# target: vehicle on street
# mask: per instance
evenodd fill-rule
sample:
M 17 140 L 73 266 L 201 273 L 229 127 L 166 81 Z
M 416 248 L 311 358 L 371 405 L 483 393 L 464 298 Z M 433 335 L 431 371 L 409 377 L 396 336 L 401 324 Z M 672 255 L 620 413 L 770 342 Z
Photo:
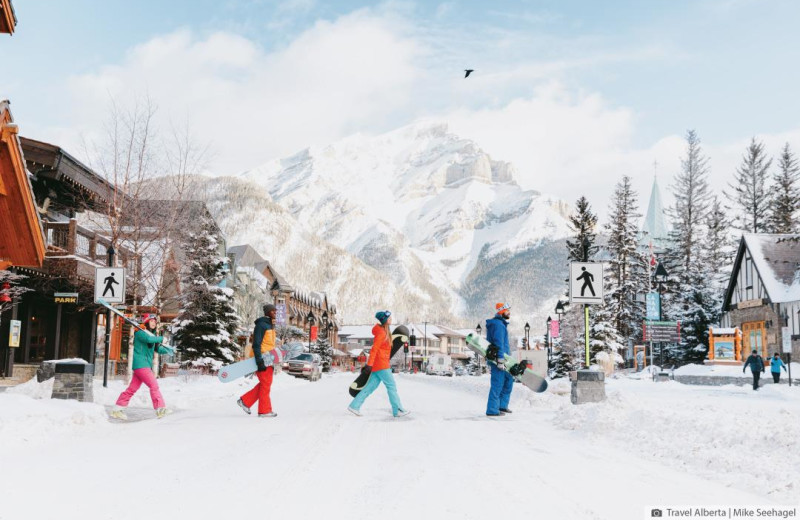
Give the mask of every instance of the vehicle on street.
M 434 354 L 429 357 L 426 370 L 426 373 L 430 375 L 453 376 L 453 370 L 452 361 L 449 355 L 441 354 Z
M 322 368 L 322 360 L 318 354 L 305 353 L 282 363 L 282 370 L 287 373 L 298 378 L 304 378 L 310 381 L 317 381 L 321 378 Z

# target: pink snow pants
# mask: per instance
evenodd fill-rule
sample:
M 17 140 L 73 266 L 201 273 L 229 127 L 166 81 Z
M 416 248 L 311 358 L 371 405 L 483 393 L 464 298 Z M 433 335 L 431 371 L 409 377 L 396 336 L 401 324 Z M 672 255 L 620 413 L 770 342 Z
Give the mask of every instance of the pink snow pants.
M 131 399 L 143 383 L 150 388 L 150 394 L 154 409 L 165 407 L 165 402 L 160 391 L 156 378 L 152 371 L 148 368 L 140 368 L 134 370 L 132 379 L 127 389 L 121 393 L 116 403 L 119 407 L 127 407 Z

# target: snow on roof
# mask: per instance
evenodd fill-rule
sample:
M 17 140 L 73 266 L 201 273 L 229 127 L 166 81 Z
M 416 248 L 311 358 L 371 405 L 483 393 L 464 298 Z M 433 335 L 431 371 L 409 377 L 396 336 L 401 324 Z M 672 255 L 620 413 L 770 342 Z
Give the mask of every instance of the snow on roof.
M 737 329 L 735 328 L 717 328 L 715 327 L 711 330 L 713 330 L 713 334 L 716 336 L 721 335 L 732 335 L 736 333 Z
M 744 239 L 765 289 L 773 303 L 800 301 L 800 235 L 794 234 L 745 234 Z
M 347 336 L 348 339 L 373 339 L 372 331 L 373 325 L 350 325 L 340 327 L 339 332 L 339 336 Z

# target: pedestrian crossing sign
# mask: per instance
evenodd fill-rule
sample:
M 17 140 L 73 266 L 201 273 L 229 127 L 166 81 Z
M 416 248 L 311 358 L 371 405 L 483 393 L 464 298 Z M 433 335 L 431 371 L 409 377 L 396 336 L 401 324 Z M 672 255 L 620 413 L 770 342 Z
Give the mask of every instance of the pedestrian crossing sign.
M 125 304 L 126 284 L 125 269 L 108 267 L 103 268 L 99 267 L 96 270 L 94 298 L 94 302 L 97 303 L 102 299 L 109 303 Z
M 600 262 L 570 262 L 570 303 L 585 304 L 602 304 L 604 296 L 603 291 L 604 286 L 603 279 L 603 264 Z

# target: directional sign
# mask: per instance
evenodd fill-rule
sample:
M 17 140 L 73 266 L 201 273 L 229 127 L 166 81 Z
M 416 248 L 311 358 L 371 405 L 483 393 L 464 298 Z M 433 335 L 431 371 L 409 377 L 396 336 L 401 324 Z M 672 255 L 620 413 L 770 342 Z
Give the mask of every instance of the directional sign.
M 581 304 L 603 304 L 603 264 L 598 262 L 570 262 L 570 302 Z
M 96 272 L 94 299 L 95 303 L 99 303 L 100 298 L 104 300 L 108 303 L 116 303 L 125 304 L 126 285 L 125 268 L 113 268 L 109 267 L 103 268 L 97 267 Z
M 782 327 L 782 349 L 783 353 L 792 353 L 792 346 L 791 329 L 788 327 Z
M 644 341 L 659 343 L 680 343 L 680 322 L 670 321 L 645 321 L 643 328 Z

